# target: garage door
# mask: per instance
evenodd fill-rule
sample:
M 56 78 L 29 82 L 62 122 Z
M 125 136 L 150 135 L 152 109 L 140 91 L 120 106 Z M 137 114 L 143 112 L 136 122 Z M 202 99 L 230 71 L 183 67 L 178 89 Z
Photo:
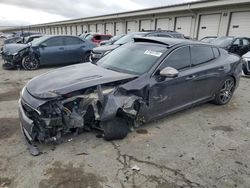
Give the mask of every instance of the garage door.
M 82 25 L 77 25 L 77 35 L 82 34 Z
M 191 35 L 191 29 L 192 21 L 192 17 L 177 17 L 176 20 L 176 24 L 175 29 L 176 31 L 181 33 L 185 35 L 183 36 L 187 36 L 190 37 Z
M 106 32 L 104 33 L 114 35 L 114 28 L 113 23 L 106 23 Z
M 71 35 L 71 30 L 70 26 L 67 26 L 67 35 Z
M 83 31 L 83 33 L 88 32 L 88 26 L 87 25 L 83 25 L 82 27 Z
M 141 20 L 140 25 L 140 31 L 147 30 L 153 30 L 153 20 L 149 19 L 150 20 Z
M 95 24 L 91 24 L 89 27 L 89 32 L 96 32 L 96 25 Z
M 237 12 L 233 13 L 232 13 L 231 17 L 231 21 L 228 35 L 231 36 L 241 36 L 250 37 L 250 12 Z
M 104 24 L 97 24 L 97 32 L 103 34 L 104 32 Z
M 115 35 L 118 35 L 125 34 L 124 29 L 124 23 L 122 22 L 116 22 L 115 25 Z
M 62 35 L 64 31 L 64 27 L 62 25 L 60 28 L 60 34 Z
M 77 35 L 77 30 L 76 25 L 73 25 L 72 28 L 72 35 Z
M 135 21 L 128 21 L 127 24 L 127 33 L 130 33 L 138 31 L 137 22 Z
M 157 21 L 156 25 L 157 25 L 156 29 L 159 30 L 169 30 L 169 18 L 163 18 L 161 19 L 157 19 Z
M 198 37 L 200 39 L 207 36 L 217 36 L 218 34 L 220 22 L 221 16 L 220 14 L 214 14 L 210 15 L 202 15 L 200 18 L 200 23 Z

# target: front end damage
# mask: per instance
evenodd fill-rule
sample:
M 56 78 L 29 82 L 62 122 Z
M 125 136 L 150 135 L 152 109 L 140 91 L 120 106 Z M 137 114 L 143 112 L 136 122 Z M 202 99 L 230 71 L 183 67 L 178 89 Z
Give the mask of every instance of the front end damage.
M 138 96 L 128 93 L 124 94 L 123 90 L 118 86 L 122 83 L 110 83 L 108 84 L 100 85 L 63 95 L 40 102 L 36 107 L 33 107 L 25 101 L 27 97 L 22 97 L 19 103 L 19 114 L 23 131 L 26 139 L 30 147 L 29 147 L 31 154 L 38 156 L 39 152 L 35 146 L 35 142 L 44 143 L 58 143 L 62 142 L 63 135 L 71 133 L 76 135 L 85 131 L 96 130 L 101 133 L 104 139 L 109 140 L 124 138 L 133 126 L 137 126 L 138 122 L 137 118 L 142 102 L 142 98 Z M 34 98 L 25 87 L 22 96 L 30 94 L 29 98 Z
M 17 68 L 21 67 L 21 63 L 23 58 L 31 53 L 30 51 L 30 47 L 28 46 L 20 50 L 15 50 L 17 51 L 11 49 L 7 49 L 3 48 L 3 50 L 1 54 L 3 59 L 5 62 L 5 64 L 3 66 L 4 69 L 10 69 Z

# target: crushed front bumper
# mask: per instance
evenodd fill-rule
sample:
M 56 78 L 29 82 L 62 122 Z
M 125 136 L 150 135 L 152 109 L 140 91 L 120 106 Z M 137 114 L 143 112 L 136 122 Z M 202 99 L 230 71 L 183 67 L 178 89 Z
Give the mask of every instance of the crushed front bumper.
M 31 135 L 34 124 L 33 120 L 32 120 L 26 115 L 21 102 L 21 99 L 19 99 L 18 104 L 18 110 L 20 122 L 21 129 L 23 134 L 25 138 L 25 140 L 31 155 L 36 156 L 40 154 L 40 152 L 36 145 L 33 144 L 33 139 Z

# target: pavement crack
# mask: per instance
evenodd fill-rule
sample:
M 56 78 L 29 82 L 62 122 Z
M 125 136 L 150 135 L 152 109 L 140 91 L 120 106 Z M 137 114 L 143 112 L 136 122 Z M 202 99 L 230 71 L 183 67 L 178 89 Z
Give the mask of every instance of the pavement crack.
M 117 153 L 117 155 L 116 160 L 123 166 L 117 170 L 116 175 L 117 177 L 121 171 L 128 179 L 132 176 L 133 185 L 135 185 L 134 178 L 135 173 L 129 174 L 131 170 L 131 161 L 138 163 L 141 163 L 146 165 L 151 166 L 159 170 L 163 174 L 171 179 L 172 179 L 173 183 L 182 182 L 185 186 L 192 187 L 197 187 L 201 188 L 206 186 L 204 186 L 198 183 L 192 181 L 187 178 L 180 170 L 171 168 L 164 165 L 161 165 L 154 162 L 142 160 L 135 157 L 131 155 L 126 154 L 122 154 L 118 145 L 117 145 L 113 142 L 111 142 L 113 146 Z M 142 176 L 146 179 L 145 183 L 150 181 L 151 183 L 152 181 L 158 184 L 162 183 L 169 183 L 169 180 L 168 180 L 162 176 L 148 175 L 144 174 L 140 171 L 136 172 L 136 173 Z M 173 175 L 169 175 L 163 172 L 171 172 L 172 174 Z

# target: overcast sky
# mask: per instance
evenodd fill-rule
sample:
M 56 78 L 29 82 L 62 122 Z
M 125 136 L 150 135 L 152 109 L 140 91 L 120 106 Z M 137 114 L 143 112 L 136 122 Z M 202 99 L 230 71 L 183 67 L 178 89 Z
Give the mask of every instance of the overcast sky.
M 196 1 L 198 0 L 0 0 L 0 26 L 22 25 L 26 25 L 42 23 L 78 18 L 114 13 L 120 12 L 160 6 L 167 5 L 182 3 L 187 2 Z

